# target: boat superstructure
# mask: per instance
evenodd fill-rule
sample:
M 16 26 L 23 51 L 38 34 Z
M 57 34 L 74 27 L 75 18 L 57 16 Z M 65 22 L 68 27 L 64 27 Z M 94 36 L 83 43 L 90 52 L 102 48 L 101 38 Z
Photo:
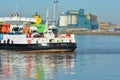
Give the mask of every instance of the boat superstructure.
M 31 51 L 48 52 L 59 52 L 74 51 L 76 49 L 76 45 L 75 38 L 74 34 L 57 34 L 58 30 L 54 24 L 48 24 L 46 19 L 47 26 L 46 24 L 41 24 L 41 20 L 42 20 L 40 16 L 36 15 L 32 18 L 27 18 L 19 16 L 19 15 L 20 14 L 16 13 L 11 16 L 13 17 L 4 17 L 0 18 L 0 50 L 4 50 L 21 51 Z

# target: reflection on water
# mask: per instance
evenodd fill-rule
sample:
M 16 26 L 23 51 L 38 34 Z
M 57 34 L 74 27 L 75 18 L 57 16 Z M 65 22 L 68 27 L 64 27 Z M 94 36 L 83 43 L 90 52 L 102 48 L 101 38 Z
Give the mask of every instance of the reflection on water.
M 44 54 L 33 53 L 31 54 L 15 52 L 10 52 L 0 51 L 0 80 L 120 80 L 120 36 L 109 36 L 83 35 L 78 35 L 77 37 L 76 35 L 77 44 L 78 46 L 74 53 L 68 53 Z
M 19 53 L 13 52 L 15 53 L 7 52 L 0 52 L 0 80 L 49 80 L 53 79 L 58 70 L 58 69 L 63 68 L 67 70 L 68 69 L 70 69 L 74 67 L 75 59 L 75 54 L 68 53 L 68 54 L 40 54 L 36 53 L 32 54 L 23 53 Z

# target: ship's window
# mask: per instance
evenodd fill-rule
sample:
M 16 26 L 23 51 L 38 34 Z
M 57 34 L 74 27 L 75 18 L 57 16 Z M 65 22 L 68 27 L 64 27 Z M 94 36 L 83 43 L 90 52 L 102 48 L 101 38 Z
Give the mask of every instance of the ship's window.
M 49 41 L 50 43 L 54 43 L 56 41 L 54 39 L 50 39 Z
M 54 29 L 51 31 L 55 34 L 57 34 L 58 30 L 59 29 Z

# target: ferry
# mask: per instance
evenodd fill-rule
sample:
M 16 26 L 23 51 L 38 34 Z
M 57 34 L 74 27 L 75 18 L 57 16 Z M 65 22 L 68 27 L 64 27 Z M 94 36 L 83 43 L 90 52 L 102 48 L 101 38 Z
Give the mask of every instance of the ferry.
M 1 17 L 0 20 L 0 50 L 11 51 L 16 51 L 33 52 L 72 52 L 77 48 L 75 39 L 75 35 L 73 34 L 58 34 L 58 28 L 53 24 L 49 24 L 49 22 L 50 21 L 46 20 L 46 24 L 43 24 L 41 23 L 42 19 L 39 15 L 36 14 L 35 16 L 30 18 L 26 17 L 21 17 L 18 13 L 14 13 L 11 17 Z

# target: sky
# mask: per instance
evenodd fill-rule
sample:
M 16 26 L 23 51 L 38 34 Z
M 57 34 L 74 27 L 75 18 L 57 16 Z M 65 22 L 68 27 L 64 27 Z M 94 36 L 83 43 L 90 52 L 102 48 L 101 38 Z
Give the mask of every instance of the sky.
M 59 9 L 59 16 L 62 12 L 66 12 L 68 10 L 78 10 L 82 8 L 83 9 L 85 9 L 85 13 L 91 13 L 98 16 L 98 21 L 101 22 L 111 22 L 115 24 L 119 24 L 120 26 L 120 0 L 57 0 L 59 1 L 58 5 L 59 5 L 58 11 Z M 51 19 L 53 19 L 53 6 L 54 6 L 53 4 L 54 0 L 0 0 L 0 17 L 9 16 L 13 13 L 16 12 L 18 12 L 22 15 L 20 16 L 30 17 L 36 13 L 37 11 L 43 18 L 44 19 L 45 19 L 45 15 L 47 7 L 49 10 L 49 14 Z

